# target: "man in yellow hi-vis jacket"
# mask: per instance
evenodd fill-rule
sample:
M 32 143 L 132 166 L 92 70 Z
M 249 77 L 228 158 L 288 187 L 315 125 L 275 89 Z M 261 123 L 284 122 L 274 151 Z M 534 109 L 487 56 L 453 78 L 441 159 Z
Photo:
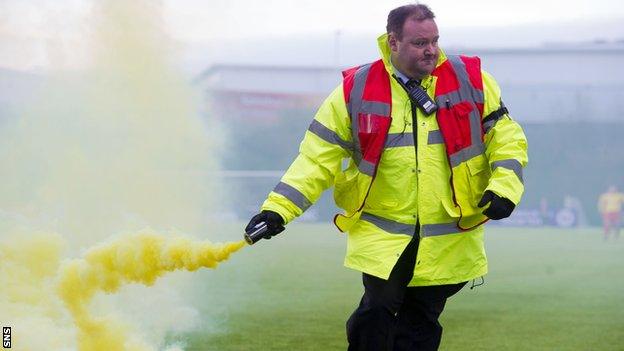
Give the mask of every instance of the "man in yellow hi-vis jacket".
M 247 227 L 249 231 L 263 222 L 267 224 L 269 237 L 284 230 L 284 226 L 311 206 L 327 188 L 334 186 L 335 203 L 345 211 L 333 219 L 338 229 L 348 233 L 346 266 L 363 272 L 364 294 L 359 305 L 347 322 L 348 350 L 436 350 L 443 332 L 438 320 L 447 298 L 459 291 L 468 281 L 488 273 L 483 241 L 483 222 L 508 217 L 519 202 L 524 189 L 521 171 L 528 161 L 526 138 L 520 126 L 512 120 L 502 102 L 498 85 L 488 73 L 482 71 L 478 57 L 448 56 L 438 47 L 438 32 L 433 13 L 425 4 L 400 6 L 389 13 L 386 33 L 379 38 L 381 60 L 345 71 L 342 82 L 323 103 L 306 133 L 297 157 Z M 349 159 L 349 165 L 343 170 L 342 159 Z
M 620 226 L 620 219 L 622 207 L 624 203 L 624 194 L 618 191 L 616 186 L 611 185 L 606 192 L 599 197 L 598 208 L 603 220 L 604 240 L 608 240 L 610 232 L 613 232 L 613 236 L 617 240 L 619 236 Z

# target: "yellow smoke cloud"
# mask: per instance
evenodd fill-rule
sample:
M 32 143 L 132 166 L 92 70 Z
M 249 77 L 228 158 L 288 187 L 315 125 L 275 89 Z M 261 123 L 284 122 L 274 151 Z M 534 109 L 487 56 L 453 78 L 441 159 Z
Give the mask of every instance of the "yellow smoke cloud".
M 199 242 L 183 237 L 169 238 L 148 232 L 144 232 L 119 239 L 111 244 L 95 247 L 88 251 L 83 258 L 72 260 L 64 264 L 59 273 L 58 293 L 71 314 L 78 330 L 78 346 L 80 350 L 90 351 L 129 350 L 148 350 L 152 348 L 135 337 L 129 337 L 124 326 L 109 318 L 95 318 L 89 312 L 89 303 L 97 292 L 114 293 L 124 284 L 138 283 L 150 286 L 165 273 L 180 270 L 194 271 L 200 268 L 215 268 L 220 262 L 228 259 L 230 255 L 245 246 L 244 241 L 215 244 L 208 242 Z
M 113 309 L 108 311 L 109 315 L 93 316 L 89 304 L 98 293 L 115 294 L 124 284 L 137 283 L 149 286 L 168 272 L 179 270 L 195 271 L 200 268 L 214 268 L 245 245 L 244 241 L 213 244 L 207 241 L 198 241 L 184 237 L 159 235 L 149 231 L 144 231 L 136 234 L 123 236 L 116 241 L 94 247 L 85 253 L 83 258 L 63 261 L 61 257 L 66 243 L 60 235 L 47 233 L 36 234 L 19 232 L 0 241 L 0 280 L 2 284 L 0 291 L 0 321 L 4 326 L 13 326 L 13 345 L 16 350 L 37 351 L 41 350 L 120 351 L 157 350 L 159 340 L 143 341 L 140 326 L 122 321 Z M 170 345 L 166 350 L 180 350 Z M 172 318 L 168 314 L 161 318 Z

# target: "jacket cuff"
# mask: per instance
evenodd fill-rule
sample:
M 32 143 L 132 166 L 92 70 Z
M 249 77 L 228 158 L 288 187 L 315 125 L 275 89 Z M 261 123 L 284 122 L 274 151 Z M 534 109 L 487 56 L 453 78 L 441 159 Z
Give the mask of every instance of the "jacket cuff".
M 488 186 L 485 190 L 489 190 L 501 197 L 506 198 L 511 201 L 517 206 L 521 199 L 524 189 L 524 185 L 511 170 L 504 170 L 500 169 L 496 169 L 490 181 Z
M 281 216 L 284 221 L 284 224 L 287 224 L 293 220 L 302 213 L 301 209 L 300 209 L 287 199 L 281 195 L 271 192 L 269 196 L 265 201 L 261 207 L 261 210 L 267 210 L 272 211 L 277 213 Z

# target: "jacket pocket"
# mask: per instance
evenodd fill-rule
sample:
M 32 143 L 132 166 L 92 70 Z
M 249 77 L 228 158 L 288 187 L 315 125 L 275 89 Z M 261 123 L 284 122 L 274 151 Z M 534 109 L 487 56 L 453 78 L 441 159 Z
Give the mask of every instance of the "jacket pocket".
M 447 215 L 452 218 L 459 218 L 460 214 L 459 207 L 455 206 L 452 199 L 450 198 L 442 198 L 440 199 L 442 206 L 446 212 Z
M 448 108 L 444 108 L 438 111 L 438 123 L 443 136 L 447 151 L 450 154 L 457 152 L 471 145 L 470 124 L 470 115 L 473 109 L 472 105 L 466 102 L 461 102 Z
M 491 174 L 488 161 L 485 155 L 482 154 L 472 158 L 466 162 L 469 173 L 468 180 L 470 185 L 471 195 L 471 203 L 475 209 L 488 185 Z
M 363 159 L 374 164 L 378 163 L 384 148 L 385 140 L 388 130 L 390 126 L 391 118 L 379 115 L 367 113 L 358 113 L 358 137 Z
M 350 168 L 337 174 L 335 179 L 334 192 L 334 199 L 337 206 L 349 212 L 352 212 L 358 209 L 361 204 L 360 201 L 360 190 L 358 178 L 359 172 L 354 168 Z

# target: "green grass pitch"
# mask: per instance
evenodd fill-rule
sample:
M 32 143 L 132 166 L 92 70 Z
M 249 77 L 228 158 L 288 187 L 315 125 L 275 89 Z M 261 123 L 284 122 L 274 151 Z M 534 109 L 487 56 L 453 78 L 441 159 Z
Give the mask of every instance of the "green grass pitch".
M 503 228 L 489 226 L 486 230 L 486 243 L 490 272 L 485 278 L 485 285 L 469 290 L 469 285 L 448 301 L 441 320 L 445 330 L 440 350 L 624 350 L 624 234 L 618 242 L 603 242 L 600 229 L 563 229 Z M 199 306 L 204 322 L 194 332 L 170 336 L 170 341 L 182 341 L 188 350 L 346 350 L 345 322 L 359 301 L 362 291 L 360 273 L 344 268 L 342 264 L 346 238 L 328 224 L 292 224 L 280 236 L 244 249 L 216 270 L 204 270 L 196 275 L 198 291 L 193 297 L 195 305 Z M 242 232 L 241 225 L 232 227 L 231 233 Z

